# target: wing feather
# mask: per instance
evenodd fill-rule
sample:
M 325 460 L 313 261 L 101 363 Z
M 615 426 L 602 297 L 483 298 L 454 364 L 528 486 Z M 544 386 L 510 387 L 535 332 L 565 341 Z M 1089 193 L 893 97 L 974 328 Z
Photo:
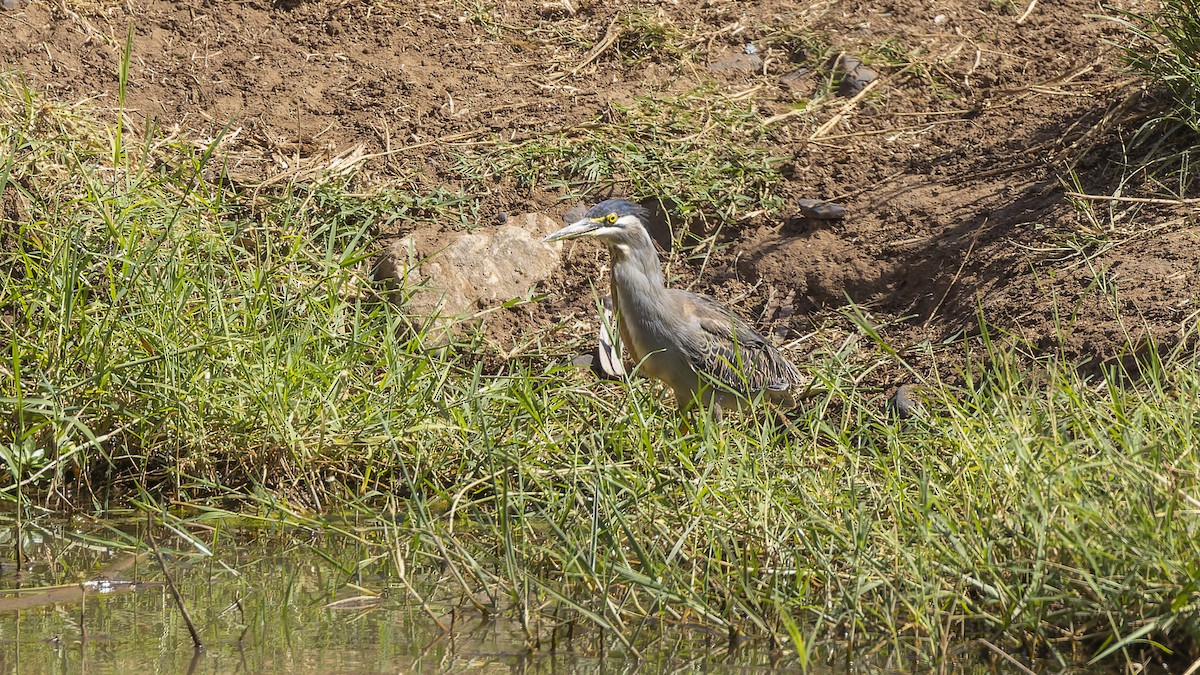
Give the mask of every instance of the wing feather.
M 713 299 L 677 289 L 674 293 L 690 318 L 679 336 L 683 350 L 695 370 L 744 395 L 762 391 L 785 391 L 801 384 L 803 379 L 798 370 L 762 335 L 743 319 Z

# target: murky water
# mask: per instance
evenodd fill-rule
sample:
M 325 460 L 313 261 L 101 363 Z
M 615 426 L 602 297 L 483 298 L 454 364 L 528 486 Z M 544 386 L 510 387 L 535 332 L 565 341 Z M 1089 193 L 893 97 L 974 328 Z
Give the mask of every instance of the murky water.
M 731 657 L 721 636 L 687 636 L 661 641 L 665 648 L 636 661 L 595 631 L 580 631 L 532 652 L 524 648 L 524 635 L 515 622 L 489 620 L 467 603 L 421 607 L 390 570 L 377 547 L 367 547 L 349 538 L 304 529 L 224 523 L 191 523 L 187 530 L 146 526 L 145 520 L 119 523 L 79 520 L 51 525 L 36 521 L 21 528 L 22 566 L 16 567 L 17 538 L 15 521 L 0 518 L 0 522 L 0 671 L 13 673 L 264 672 L 317 673 L 405 672 L 414 670 L 559 673 L 695 671 L 771 671 L 772 655 L 747 650 Z M 205 650 L 194 651 L 187 622 L 147 536 L 151 531 Z M 434 596 L 433 579 L 412 579 L 419 595 Z

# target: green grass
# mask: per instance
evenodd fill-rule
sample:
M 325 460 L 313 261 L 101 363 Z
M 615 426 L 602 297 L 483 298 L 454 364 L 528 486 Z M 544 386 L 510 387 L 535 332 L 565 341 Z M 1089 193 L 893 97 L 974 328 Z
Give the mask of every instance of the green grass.
M 1167 94 L 1164 108 L 1158 120 L 1181 124 L 1195 132 L 1200 132 L 1200 3 L 1196 0 L 1164 0 L 1154 14 L 1118 13 L 1122 22 L 1137 41 L 1125 48 L 1126 59 L 1130 66 Z
M 602 628 L 625 652 L 647 654 L 683 632 L 747 638 L 791 664 L 805 665 L 872 653 L 891 664 L 963 658 L 992 645 L 1026 662 L 1132 664 L 1152 658 L 1184 659 L 1197 648 L 1200 569 L 1200 422 L 1194 410 L 1200 382 L 1194 351 L 1145 349 L 1130 372 L 1104 368 L 1094 375 L 1007 337 L 977 339 L 938 348 L 961 367 L 928 375 L 908 365 L 861 317 L 849 316 L 866 340 L 816 349 L 805 368 L 827 391 L 797 411 L 790 431 L 763 411 L 679 436 L 672 409 L 647 382 L 601 383 L 561 365 L 582 341 L 485 369 L 478 335 L 434 347 L 399 308 L 378 300 L 366 274 L 373 233 L 399 205 L 426 219 L 464 219 L 471 207 L 453 194 L 388 192 L 356 197 L 339 181 L 314 182 L 252 197 L 224 178 L 218 152 L 177 140 L 113 129 L 72 108 L 49 103 L 7 78 L 0 81 L 0 196 L 0 315 L 7 332 L 0 368 L 0 498 L 33 515 L 41 508 L 102 512 L 122 505 L 211 504 L 230 498 L 247 510 L 285 510 L 308 525 L 336 529 L 305 510 L 356 512 L 365 523 L 361 535 L 414 596 L 413 577 L 521 621 L 531 648 L 544 649 L 568 624 Z M 722 164 L 728 145 L 684 137 L 688 112 L 680 101 L 641 101 L 605 125 L 556 139 L 537 153 L 561 152 L 525 178 L 576 191 L 622 179 L 691 207 L 711 198 L 722 215 L 735 215 L 772 194 L 768 159 L 752 148 Z M 878 393 L 855 384 L 884 367 L 924 384 L 924 413 L 907 421 L 889 416 Z M 706 112 L 734 129 L 748 113 L 741 103 L 719 102 Z M 500 156 L 461 156 L 464 175 Z M 619 136 L 638 140 L 627 152 L 602 154 Z M 500 171 L 524 167 L 519 144 Z
M 619 32 L 613 47 L 624 63 L 634 65 L 648 61 L 655 61 L 673 63 L 677 69 L 690 56 L 689 51 L 684 45 L 689 37 L 688 33 L 677 26 L 668 18 L 643 10 L 620 15 L 617 23 Z
M 505 176 L 526 187 L 536 185 L 577 198 L 610 189 L 633 199 L 659 199 L 683 219 L 708 217 L 720 221 L 729 220 L 754 209 L 777 210 L 783 205 L 776 188 L 783 180 L 778 168 L 783 159 L 769 156 L 759 143 L 767 133 L 752 102 L 732 99 L 704 87 L 681 96 L 639 97 L 628 105 L 613 103 L 609 109 L 599 112 L 595 120 L 561 132 L 524 141 L 499 143 L 484 150 L 457 153 L 455 171 L 483 184 Z

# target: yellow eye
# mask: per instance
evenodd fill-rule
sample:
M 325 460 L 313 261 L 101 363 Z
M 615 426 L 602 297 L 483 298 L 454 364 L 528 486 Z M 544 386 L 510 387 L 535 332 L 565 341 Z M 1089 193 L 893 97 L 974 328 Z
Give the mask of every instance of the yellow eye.
M 618 219 L 617 213 L 610 213 L 605 217 L 605 221 L 609 224 L 614 224 Z

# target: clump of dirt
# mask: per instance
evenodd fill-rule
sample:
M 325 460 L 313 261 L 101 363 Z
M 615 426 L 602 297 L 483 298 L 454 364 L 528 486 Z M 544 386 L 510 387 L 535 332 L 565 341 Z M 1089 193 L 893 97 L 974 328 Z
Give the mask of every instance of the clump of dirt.
M 316 3 L 251 1 L 200 5 L 164 1 L 33 3 L 0 14 L 0 61 L 57 98 L 117 107 L 118 65 L 129 25 L 133 27 L 126 115 L 205 139 L 230 124 L 225 146 L 241 174 L 260 181 L 358 151 L 376 180 L 417 173 L 429 185 L 455 186 L 452 151 L 499 137 L 514 142 L 591 123 L 597 110 L 638 97 L 712 86 L 717 95 L 750 97 L 768 128 L 768 152 L 786 160 L 783 192 L 788 197 L 836 200 L 849 210 L 840 222 L 761 212 L 723 232 L 719 245 L 704 264 L 674 259 L 676 281 L 733 301 L 750 316 L 784 322 L 793 335 L 809 329 L 803 318 L 853 301 L 894 322 L 894 341 L 936 340 L 974 329 L 978 313 L 1037 344 L 1079 358 L 1113 356 L 1130 342 L 1171 341 L 1196 313 L 1195 277 L 1200 255 L 1194 212 L 1175 205 L 1108 201 L 1094 197 L 1151 188 L 1152 179 L 1126 172 L 1124 139 L 1152 105 L 1123 69 L 1113 43 L 1127 40 L 1118 24 L 1097 17 L 1091 0 L 1016 5 L 1003 2 L 817 2 L 708 0 L 694 3 L 559 2 L 533 0 Z M 510 344 L 517 333 L 539 331 L 565 314 L 593 312 L 590 284 L 605 261 L 582 247 L 577 261 L 554 278 L 546 313 L 518 310 L 499 324 Z M 479 213 L 540 211 L 559 218 L 570 206 L 565 188 L 527 187 L 502 179 L 479 195 Z M 878 79 L 806 116 L 794 112 L 828 77 L 825 64 L 839 52 L 855 53 Z M 1064 179 L 1069 175 L 1087 196 L 1068 200 Z M 675 42 L 655 38 L 670 31 L 686 35 Z M 1142 2 L 1129 0 L 1122 9 L 1146 11 Z

